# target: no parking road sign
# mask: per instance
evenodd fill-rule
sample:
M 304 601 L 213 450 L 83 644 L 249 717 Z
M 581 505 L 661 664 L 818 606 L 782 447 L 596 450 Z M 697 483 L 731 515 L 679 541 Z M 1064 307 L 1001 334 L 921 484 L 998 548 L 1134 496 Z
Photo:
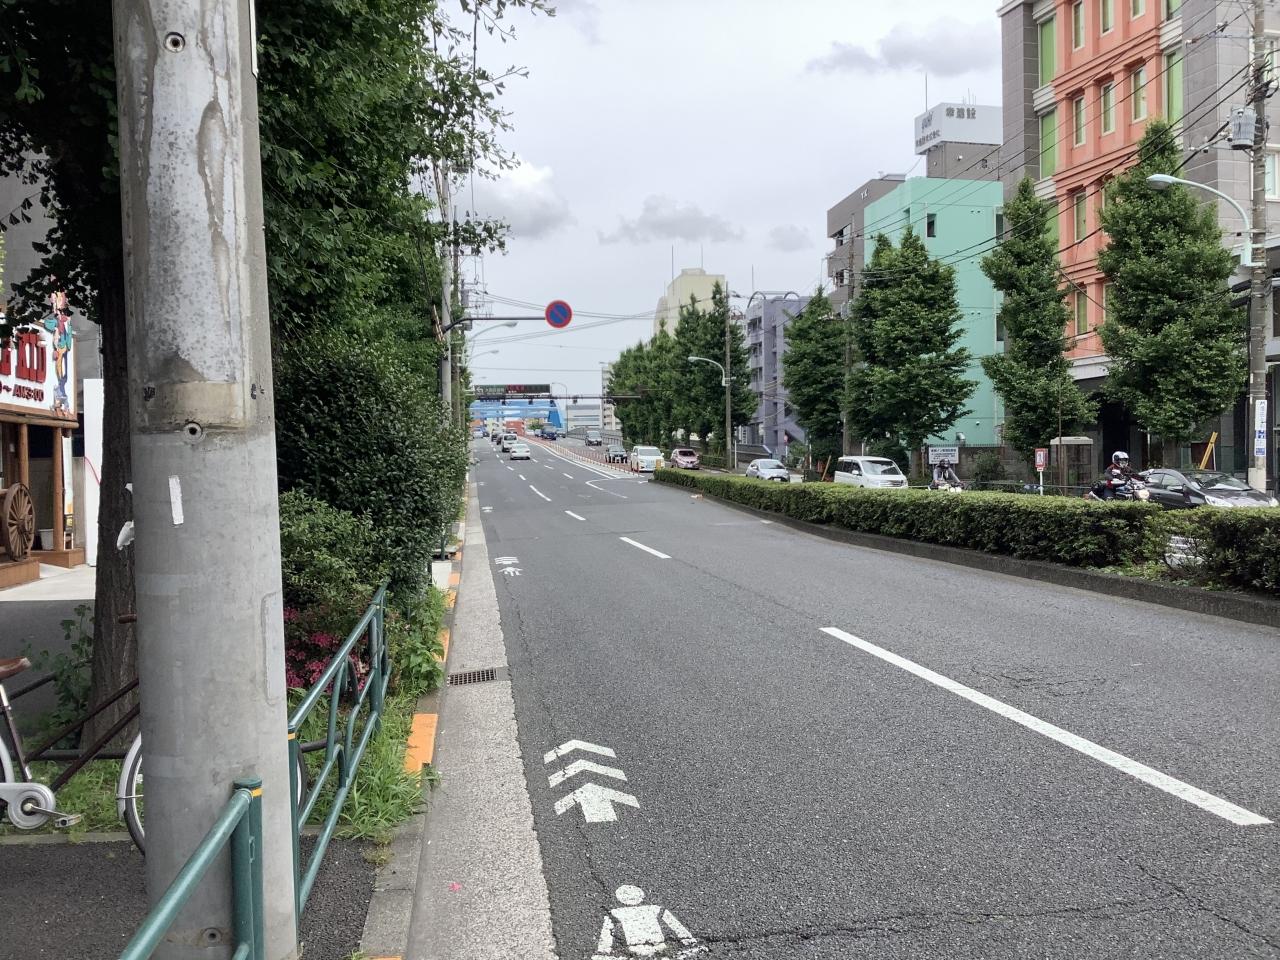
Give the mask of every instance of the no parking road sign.
M 562 329 L 568 326 L 573 316 L 573 310 L 565 300 L 554 300 L 547 305 L 544 312 L 545 318 L 549 325 L 556 329 Z

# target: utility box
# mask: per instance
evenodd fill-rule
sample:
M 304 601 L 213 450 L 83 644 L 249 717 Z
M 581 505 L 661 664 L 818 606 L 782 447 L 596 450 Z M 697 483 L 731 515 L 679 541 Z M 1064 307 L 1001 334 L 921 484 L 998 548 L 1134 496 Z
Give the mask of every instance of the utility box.
M 1231 113 L 1230 132 L 1230 145 L 1233 150 L 1247 150 L 1252 149 L 1257 122 L 1257 117 L 1254 108 L 1250 106 L 1234 108 Z

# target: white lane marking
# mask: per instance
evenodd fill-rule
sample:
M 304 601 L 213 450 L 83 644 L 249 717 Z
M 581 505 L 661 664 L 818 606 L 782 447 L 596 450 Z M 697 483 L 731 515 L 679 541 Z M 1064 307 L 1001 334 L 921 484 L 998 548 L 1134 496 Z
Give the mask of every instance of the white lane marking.
M 1010 720 L 1133 777 L 1238 825 L 1264 825 L 1273 822 L 1268 819 L 1038 718 L 835 627 L 823 627 L 823 632 Z
M 586 518 L 568 510 L 563 511 L 571 517 L 577 520 L 586 522 L 585 521 Z
M 531 484 L 530 485 L 530 489 L 536 494 L 547 502 L 551 502 L 551 498 L 550 498 L 544 494 Z
M 597 487 L 595 484 L 601 481 L 587 481 L 586 485 L 601 492 L 607 493 L 623 499 L 629 499 L 625 495 L 609 490 Z
M 505 566 L 517 564 L 519 562 L 517 557 L 512 556 L 508 557 L 499 557 L 494 560 L 495 565 Z
M 561 815 L 576 805 L 580 806 L 585 821 L 589 823 L 600 822 L 612 822 L 618 820 L 613 804 L 623 804 L 639 810 L 640 805 L 636 797 L 595 783 L 587 783 L 557 801 L 554 806 L 555 814 Z
M 680 960 L 707 953 L 707 947 L 701 944 L 669 909 L 660 905 L 645 905 L 645 891 L 633 885 L 621 885 L 614 893 L 620 906 L 610 909 L 603 920 L 595 954 L 597 960 L 624 954 L 614 952 L 619 933 L 625 944 L 625 954 L 632 956 L 651 956 L 661 953 Z M 668 930 L 676 942 L 668 941 Z M 673 953 L 667 954 L 667 946 L 672 946 Z
M 550 464 L 543 464 L 544 468 L 548 469 L 549 470 L 554 470 L 554 467 Z
M 549 786 L 554 787 L 581 772 L 590 772 L 624 781 L 628 780 L 626 774 L 620 769 L 603 765 L 584 759 L 577 759 L 563 769 L 552 774 L 549 778 Z
M 526 481 L 526 477 L 522 474 L 518 474 L 519 479 L 523 480 L 521 481 Z
M 670 556 L 622 535 L 619 539 L 629 544 L 661 559 L 670 559 Z
M 577 739 L 573 739 L 562 744 L 544 754 L 544 764 L 549 763 L 558 758 L 574 751 L 583 751 L 611 758 L 616 758 L 616 753 L 613 749 Z
M 571 480 L 575 479 L 573 476 L 567 473 L 562 473 L 562 475 Z

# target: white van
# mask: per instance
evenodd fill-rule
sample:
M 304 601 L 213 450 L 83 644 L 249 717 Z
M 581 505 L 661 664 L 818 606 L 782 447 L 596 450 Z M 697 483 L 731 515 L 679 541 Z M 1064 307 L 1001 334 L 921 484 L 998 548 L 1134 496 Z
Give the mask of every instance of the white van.
M 839 457 L 834 473 L 834 482 L 854 485 L 870 489 L 907 489 L 908 482 L 906 477 L 895 462 L 887 458 L 863 456 Z

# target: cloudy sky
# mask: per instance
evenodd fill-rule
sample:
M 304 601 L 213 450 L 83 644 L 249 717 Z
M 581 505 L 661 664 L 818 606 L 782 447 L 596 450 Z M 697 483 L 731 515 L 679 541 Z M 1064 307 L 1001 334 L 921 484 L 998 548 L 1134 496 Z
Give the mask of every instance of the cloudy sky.
M 514 127 L 504 140 L 523 165 L 496 182 L 465 183 L 456 198 L 461 208 L 507 219 L 512 229 L 507 252 L 466 262 L 464 276 L 482 281 L 493 314 L 528 315 L 537 312 L 495 299 L 541 304 L 560 297 L 574 305 L 576 319 L 563 334 L 503 344 L 505 337 L 551 329 L 540 321 L 492 332 L 476 342 L 472 366 L 476 382 L 561 382 L 571 391 L 599 392 L 599 364 L 649 333 L 653 308 L 675 268 L 700 266 L 726 275 L 732 290 L 748 295 L 754 288 L 811 291 L 824 276 L 825 210 L 871 176 L 913 169 L 913 120 L 929 100 L 1000 102 L 999 39 L 995 0 L 786 0 L 560 0 L 555 18 L 515 14 L 516 39 L 504 45 L 489 38 L 479 57 L 490 68 L 524 64 L 530 76 L 509 82 L 503 101 Z M 603 323 L 588 314 L 624 316 L 641 313 L 646 319 Z

